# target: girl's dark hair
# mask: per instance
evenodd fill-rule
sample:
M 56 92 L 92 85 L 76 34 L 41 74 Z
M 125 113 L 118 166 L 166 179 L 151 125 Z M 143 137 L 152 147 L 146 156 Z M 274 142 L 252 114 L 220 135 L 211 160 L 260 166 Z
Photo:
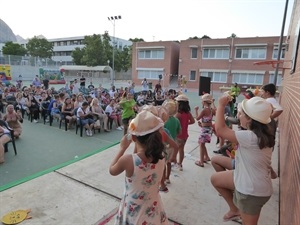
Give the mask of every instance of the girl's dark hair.
M 164 151 L 165 147 L 162 140 L 162 136 L 159 130 L 152 133 L 142 136 L 137 136 L 137 138 L 138 142 L 142 144 L 145 148 L 145 156 L 148 158 L 152 159 L 152 163 L 156 164 L 159 160 L 164 158 Z
M 183 112 L 187 113 L 191 111 L 190 106 L 188 101 L 178 101 L 178 111 L 179 113 L 183 113 Z
M 126 98 L 127 96 L 127 92 L 125 90 L 122 95 L 122 98 Z
M 250 126 L 250 130 L 251 130 L 255 133 L 258 138 L 258 144 L 260 149 L 262 149 L 268 147 L 274 147 L 275 143 L 275 137 L 273 129 L 275 129 L 270 125 L 272 124 L 263 124 L 257 121 L 252 119 L 251 125 Z

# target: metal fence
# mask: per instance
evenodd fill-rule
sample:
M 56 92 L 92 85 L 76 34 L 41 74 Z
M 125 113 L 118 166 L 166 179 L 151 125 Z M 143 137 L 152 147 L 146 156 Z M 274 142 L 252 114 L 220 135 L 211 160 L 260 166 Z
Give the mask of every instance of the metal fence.
M 37 57 L 27 56 L 5 55 L 1 55 L 1 51 L 0 53 L 0 64 L 5 65 L 10 65 L 11 67 L 11 72 L 12 80 L 16 80 L 20 74 L 23 78 L 25 80 L 32 80 L 35 76 L 39 74 L 39 68 L 57 69 L 61 66 L 66 62 L 54 61 L 51 59 L 44 59 Z M 119 72 L 115 72 L 115 79 L 118 80 L 132 80 L 132 75 L 131 70 L 125 72 L 123 71 Z M 98 78 L 105 78 L 107 77 L 105 76 L 98 76 Z M 106 79 L 102 80 L 106 83 Z M 72 73 L 72 76 L 76 76 L 75 74 L 73 75 Z

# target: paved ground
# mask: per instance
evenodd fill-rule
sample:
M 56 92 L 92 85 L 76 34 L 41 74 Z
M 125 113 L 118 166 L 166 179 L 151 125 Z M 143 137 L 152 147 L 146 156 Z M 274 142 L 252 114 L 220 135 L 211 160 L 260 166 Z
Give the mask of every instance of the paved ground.
M 68 225 L 74 225 L 99 224 L 99 220 L 106 216 L 119 205 L 119 200 L 123 192 L 124 180 L 124 174 L 114 177 L 108 174 L 109 164 L 118 150 L 118 145 L 112 145 L 118 139 L 110 134 L 101 133 L 92 138 L 86 137 L 81 138 L 72 131 L 66 132 L 55 127 L 51 128 L 47 125 L 26 123 L 23 128 L 37 126 L 35 135 L 40 138 L 32 140 L 32 135 L 27 134 L 18 141 L 17 146 L 19 154 L 15 157 L 11 150 L 6 154 L 7 164 L 16 169 L 10 173 L 18 173 L 28 170 L 30 164 L 46 164 L 47 170 L 39 174 L 29 181 L 11 187 L 0 192 L 0 216 L 14 210 L 31 208 L 32 219 L 22 222 L 22 224 L 38 225 L 42 224 L 47 225 L 59 224 Z M 199 147 L 197 142 L 199 129 L 196 124 L 189 127 L 189 137 L 185 150 L 186 156 L 183 164 L 184 170 L 180 172 L 176 168 L 172 172 L 168 193 L 162 193 L 162 198 L 169 218 L 179 224 L 194 225 L 237 224 L 234 222 L 223 223 L 222 217 L 228 211 L 225 201 L 219 196 L 210 183 L 210 177 L 214 170 L 210 164 L 206 164 L 204 168 L 197 167 L 194 163 L 199 157 Z M 273 225 L 278 224 L 279 184 L 279 179 L 273 180 L 274 193 L 271 199 L 263 209 L 259 223 L 265 225 Z M 186 93 L 191 100 L 192 109 L 199 99 L 195 90 Z M 213 136 L 212 143 L 207 146 L 210 157 L 214 155 L 216 138 Z M 48 165 L 48 161 L 55 160 L 60 157 L 64 164 Z M 277 169 L 277 148 L 273 155 L 273 167 Z M 99 150 L 100 143 L 106 141 L 111 147 Z M 0 168 L 1 181 L 6 172 L 3 164 Z M 31 147 L 36 151 L 26 154 L 26 150 Z M 43 135 L 52 135 L 57 134 L 46 139 L 42 139 Z M 45 140 L 53 140 L 46 144 Z M 113 224 L 112 220 L 107 224 Z M 77 152 L 70 152 L 72 149 Z M 33 171 L 29 171 L 30 176 Z

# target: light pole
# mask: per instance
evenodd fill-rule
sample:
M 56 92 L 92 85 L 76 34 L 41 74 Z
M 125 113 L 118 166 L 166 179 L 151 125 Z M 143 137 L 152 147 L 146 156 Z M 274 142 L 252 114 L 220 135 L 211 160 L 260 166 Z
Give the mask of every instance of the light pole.
M 118 16 L 114 16 L 108 17 L 108 20 L 112 22 L 113 26 L 113 50 L 112 54 L 113 53 L 112 65 L 113 69 L 112 67 L 113 72 L 112 79 L 113 77 L 112 82 L 112 84 L 114 84 L 115 74 L 114 63 L 115 59 L 114 61 L 115 55 L 115 43 L 116 45 L 115 40 L 116 40 L 115 35 L 115 22 L 116 20 L 120 20 L 121 18 L 121 17 L 119 14 Z

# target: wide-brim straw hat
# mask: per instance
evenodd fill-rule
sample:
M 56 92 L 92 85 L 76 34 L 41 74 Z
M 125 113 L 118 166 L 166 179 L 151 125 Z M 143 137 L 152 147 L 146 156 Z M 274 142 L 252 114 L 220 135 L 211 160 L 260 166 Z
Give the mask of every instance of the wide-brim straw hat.
M 145 105 L 140 108 L 140 112 L 144 110 L 147 111 L 151 112 L 152 113 L 156 116 L 160 115 L 158 113 L 158 108 L 156 106 L 152 105 Z
M 165 100 L 162 105 L 162 106 L 166 107 L 167 110 L 168 108 L 169 116 L 173 116 L 177 113 L 178 109 L 178 105 L 176 101 L 169 99 L 170 100 Z
M 128 132 L 133 135 L 140 136 L 144 136 L 148 134 L 152 133 L 158 130 L 162 127 L 164 126 L 164 122 L 160 118 L 156 116 L 152 113 L 146 110 L 142 110 L 141 112 L 137 114 L 135 118 L 131 121 L 129 125 Z
M 186 95 L 182 94 L 178 95 L 175 99 L 177 101 L 189 101 L 188 97 Z
M 164 106 L 156 106 L 158 110 L 158 117 L 162 119 L 164 123 L 169 119 L 169 114 L 168 109 Z
M 202 96 L 201 98 L 203 102 L 213 103 L 211 102 L 213 102 L 213 98 L 212 95 L 211 95 L 207 93 L 203 95 Z
M 250 118 L 259 122 L 263 124 L 267 124 L 271 122 L 271 118 L 270 117 L 273 110 L 272 105 L 264 99 L 260 97 L 254 97 L 250 99 L 244 99 L 241 104 L 241 106 L 243 110 Z

